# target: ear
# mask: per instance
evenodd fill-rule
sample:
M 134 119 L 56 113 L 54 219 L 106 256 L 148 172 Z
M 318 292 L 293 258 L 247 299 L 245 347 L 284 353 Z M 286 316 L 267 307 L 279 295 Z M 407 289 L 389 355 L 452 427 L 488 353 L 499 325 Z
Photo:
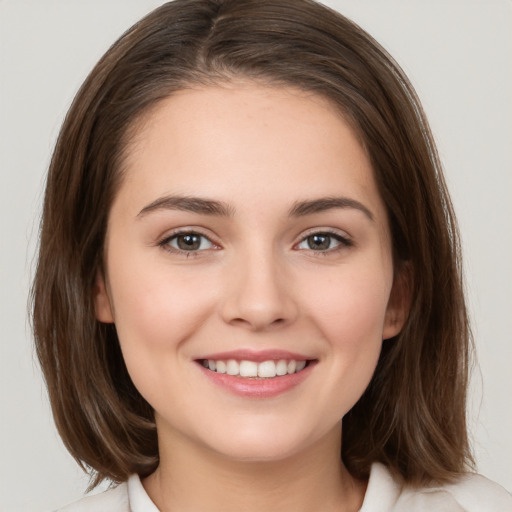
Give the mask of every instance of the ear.
M 395 274 L 392 288 L 389 299 L 385 316 L 382 338 L 384 340 L 391 338 L 399 334 L 402 329 L 409 314 L 411 297 L 412 282 L 412 274 L 410 265 L 407 263 L 402 263 L 399 269 Z
M 114 319 L 113 310 L 110 299 L 108 295 L 107 288 L 103 273 L 98 269 L 94 289 L 94 296 L 95 314 L 98 321 L 106 323 L 114 323 Z

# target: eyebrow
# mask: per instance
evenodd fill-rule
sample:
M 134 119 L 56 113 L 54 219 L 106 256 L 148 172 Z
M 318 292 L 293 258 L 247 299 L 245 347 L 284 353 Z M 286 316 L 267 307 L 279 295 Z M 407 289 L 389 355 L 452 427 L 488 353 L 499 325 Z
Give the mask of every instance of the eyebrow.
M 230 205 L 224 202 L 210 199 L 190 196 L 181 196 L 171 195 L 159 198 L 146 206 L 138 213 L 137 217 L 142 217 L 153 211 L 164 210 L 175 210 L 191 212 L 199 214 L 226 217 L 232 217 L 236 210 Z M 334 209 L 355 209 L 361 211 L 369 220 L 374 221 L 374 215 L 368 208 L 358 201 L 347 197 L 339 197 L 335 196 L 295 202 L 287 214 L 291 217 L 300 217 L 320 213 Z
M 327 197 L 311 200 L 296 202 L 289 211 L 289 216 L 294 217 L 300 217 L 313 214 L 320 213 L 333 209 L 341 208 L 342 209 L 355 209 L 361 211 L 369 220 L 373 221 L 374 217 L 373 213 L 368 208 L 358 201 L 350 198 L 333 196 L 335 197 Z
M 231 206 L 223 202 L 209 199 L 187 196 L 176 196 L 172 195 L 159 198 L 143 208 L 136 217 L 142 217 L 151 212 L 158 210 L 177 210 L 191 212 L 206 215 L 229 217 L 233 216 L 234 210 Z

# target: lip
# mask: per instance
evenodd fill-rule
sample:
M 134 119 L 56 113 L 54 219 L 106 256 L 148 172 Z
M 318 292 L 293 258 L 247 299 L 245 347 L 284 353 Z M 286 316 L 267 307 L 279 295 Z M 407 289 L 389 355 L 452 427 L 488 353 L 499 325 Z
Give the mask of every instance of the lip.
M 202 355 L 194 359 L 197 360 L 209 359 L 214 360 L 225 360 L 232 359 L 240 361 L 241 360 L 247 360 L 257 362 L 262 362 L 270 360 L 277 360 L 284 359 L 289 360 L 293 359 L 297 361 L 303 361 L 312 360 L 316 358 L 305 356 L 305 355 L 288 351 L 276 349 L 255 351 L 250 349 L 240 349 L 232 351 L 220 352 L 212 354 Z
M 318 360 L 299 354 L 281 350 L 271 350 L 257 351 L 240 349 L 239 350 L 206 355 L 196 359 L 197 367 L 209 381 L 232 394 L 246 398 L 261 399 L 276 397 L 293 389 L 310 376 Z M 222 360 L 232 359 L 239 360 L 248 360 L 256 362 L 284 359 L 288 360 L 293 359 L 297 361 L 308 361 L 308 365 L 300 372 L 272 378 L 250 378 L 217 373 L 204 367 L 200 362 L 205 359 Z

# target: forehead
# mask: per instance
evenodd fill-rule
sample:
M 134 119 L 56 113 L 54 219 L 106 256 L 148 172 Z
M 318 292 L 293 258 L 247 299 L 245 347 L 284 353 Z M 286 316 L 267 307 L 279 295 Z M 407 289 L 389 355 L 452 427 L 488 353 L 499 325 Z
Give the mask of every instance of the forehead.
M 272 200 L 286 208 L 292 202 L 317 196 L 342 195 L 350 194 L 354 199 L 369 202 L 372 210 L 382 214 L 385 209 L 378 193 L 369 160 L 355 133 L 332 103 L 320 96 L 291 88 L 280 88 L 241 83 L 223 86 L 197 88 L 178 91 L 155 106 L 138 124 L 128 145 L 120 194 L 130 193 L 134 203 L 149 202 L 164 194 L 204 195 L 231 203 L 237 208 L 257 210 L 263 197 L 267 208 Z

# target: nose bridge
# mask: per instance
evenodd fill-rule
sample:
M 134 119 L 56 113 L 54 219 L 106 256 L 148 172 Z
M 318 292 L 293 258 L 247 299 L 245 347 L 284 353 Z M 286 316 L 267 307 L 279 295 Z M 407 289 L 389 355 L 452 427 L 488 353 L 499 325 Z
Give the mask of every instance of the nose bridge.
M 250 247 L 246 246 L 234 259 L 230 267 L 228 277 L 228 293 L 224 303 L 223 314 L 226 322 L 243 325 L 254 330 L 262 330 L 271 326 L 283 325 L 292 321 L 295 317 L 297 308 L 291 292 L 291 283 L 286 278 L 286 271 L 284 261 L 274 249 L 271 243 L 262 244 L 252 243 Z

